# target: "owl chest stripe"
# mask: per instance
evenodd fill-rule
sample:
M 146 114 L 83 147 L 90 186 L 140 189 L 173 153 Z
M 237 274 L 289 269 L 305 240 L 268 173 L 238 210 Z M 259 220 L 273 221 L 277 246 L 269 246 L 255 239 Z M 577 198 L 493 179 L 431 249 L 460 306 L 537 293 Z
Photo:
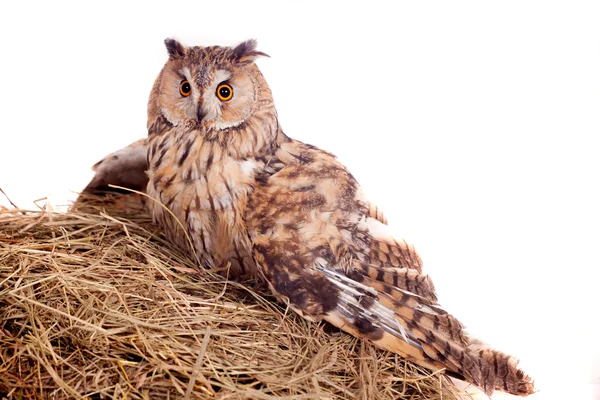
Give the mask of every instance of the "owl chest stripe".
M 184 148 L 183 152 L 180 156 L 178 160 L 178 164 L 180 168 L 184 163 L 189 155 L 193 145 L 194 145 L 195 138 L 193 136 L 192 138 L 188 140 Z
M 216 212 L 233 208 L 237 211 L 242 207 L 245 200 L 252 191 L 252 187 L 249 182 L 250 176 L 254 176 L 254 170 L 250 168 L 245 164 L 237 164 L 228 168 L 220 168 L 219 170 L 210 168 L 198 179 L 189 183 L 191 189 L 187 197 L 189 206 L 197 208 L 201 210 L 208 210 Z M 180 196 L 178 193 L 174 196 Z

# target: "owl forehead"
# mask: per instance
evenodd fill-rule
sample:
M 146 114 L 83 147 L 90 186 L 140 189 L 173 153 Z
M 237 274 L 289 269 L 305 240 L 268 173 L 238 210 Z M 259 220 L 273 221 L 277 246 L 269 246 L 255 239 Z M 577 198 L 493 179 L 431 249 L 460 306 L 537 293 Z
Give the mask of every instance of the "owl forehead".
M 195 83 L 197 87 L 204 87 L 208 85 L 212 80 L 215 73 L 214 68 L 208 64 L 204 63 L 202 64 L 192 65 L 191 68 L 184 68 L 184 74 L 190 78 Z
M 216 67 L 211 65 L 204 64 L 200 65 L 196 65 L 186 66 L 179 69 L 178 73 L 195 84 L 198 88 L 205 88 L 228 80 L 232 78 L 233 74 L 230 70 Z
M 197 46 L 188 48 L 187 56 L 186 58 L 193 73 L 193 78 L 199 86 L 204 86 L 213 78 L 213 74 L 221 70 L 231 71 L 233 66 L 231 63 L 232 52 L 231 48 L 217 46 L 203 47 Z
M 204 88 L 211 87 L 221 82 L 231 79 L 242 66 L 239 62 L 240 55 L 235 53 L 235 49 L 230 47 L 212 46 L 204 47 L 200 46 L 186 47 L 183 56 L 175 59 L 170 59 L 171 66 L 171 70 L 181 76 L 193 83 L 200 88 Z
M 199 63 L 204 63 L 208 64 L 219 65 L 232 62 L 233 60 L 233 51 L 230 47 L 212 46 L 205 47 L 199 46 L 195 46 L 193 47 L 188 47 L 186 53 L 188 58 Z

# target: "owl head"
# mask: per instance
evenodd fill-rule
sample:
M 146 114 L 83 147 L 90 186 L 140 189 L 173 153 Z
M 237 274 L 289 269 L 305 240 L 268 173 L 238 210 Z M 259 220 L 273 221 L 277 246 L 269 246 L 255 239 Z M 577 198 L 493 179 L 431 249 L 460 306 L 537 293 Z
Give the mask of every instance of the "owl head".
M 234 140 L 235 130 L 240 133 L 250 128 L 258 128 L 258 124 L 265 123 L 264 119 L 270 115 L 276 116 L 270 90 L 254 61 L 258 57 L 267 55 L 256 50 L 256 40 L 249 40 L 234 47 L 206 46 L 187 47 L 172 39 L 165 39 L 169 58 L 156 80 L 150 95 L 148 109 L 148 129 L 151 134 L 151 127 L 159 120 L 174 126 L 191 126 L 208 139 Z

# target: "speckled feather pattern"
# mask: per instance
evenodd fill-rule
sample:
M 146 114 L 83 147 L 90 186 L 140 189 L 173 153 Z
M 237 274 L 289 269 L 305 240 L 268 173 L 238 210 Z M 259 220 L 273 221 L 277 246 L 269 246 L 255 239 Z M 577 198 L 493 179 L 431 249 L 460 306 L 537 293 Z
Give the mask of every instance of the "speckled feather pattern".
M 249 278 L 264 281 L 278 298 L 308 320 L 326 320 L 346 331 L 434 370 L 445 368 L 448 374 L 473 383 L 488 394 L 497 389 L 520 395 L 531 394 L 534 389 L 531 379 L 518 369 L 516 359 L 482 344 L 468 335 L 460 322 L 438 304 L 432 280 L 422 271 L 422 263 L 413 246 L 390 235 L 382 211 L 367 200 L 355 178 L 332 154 L 286 136 L 279 123 L 270 90 L 253 59 L 265 55 L 257 51 L 253 40 L 234 47 L 186 47 L 173 40 L 166 40 L 169 59 L 155 82 L 149 99 L 148 138 L 108 157 L 96 166 L 96 177 L 89 187 L 102 187 L 110 183 L 147 186 L 147 193 L 157 201 L 149 202 L 154 218 L 171 240 L 190 253 L 203 267 L 216 269 L 232 279 Z M 216 98 L 215 87 L 224 82 L 232 86 L 234 97 L 227 103 Z M 185 79 L 193 85 L 192 94 L 184 99 L 177 89 Z M 146 159 L 139 158 L 139 145 L 145 149 Z M 137 176 L 137 183 L 118 177 Z M 119 168 L 128 168 L 128 174 L 118 173 Z

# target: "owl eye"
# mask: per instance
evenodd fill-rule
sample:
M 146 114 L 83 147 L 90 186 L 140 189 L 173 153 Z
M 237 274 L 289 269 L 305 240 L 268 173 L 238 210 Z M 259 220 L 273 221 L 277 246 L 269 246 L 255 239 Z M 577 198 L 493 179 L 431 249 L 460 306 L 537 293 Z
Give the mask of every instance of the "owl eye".
M 179 89 L 181 96 L 186 97 L 188 97 L 191 93 L 191 87 L 190 83 L 186 80 L 183 80 L 180 84 Z
M 229 84 L 221 83 L 217 88 L 216 93 L 218 98 L 222 101 L 226 101 L 230 100 L 233 96 L 233 89 Z

